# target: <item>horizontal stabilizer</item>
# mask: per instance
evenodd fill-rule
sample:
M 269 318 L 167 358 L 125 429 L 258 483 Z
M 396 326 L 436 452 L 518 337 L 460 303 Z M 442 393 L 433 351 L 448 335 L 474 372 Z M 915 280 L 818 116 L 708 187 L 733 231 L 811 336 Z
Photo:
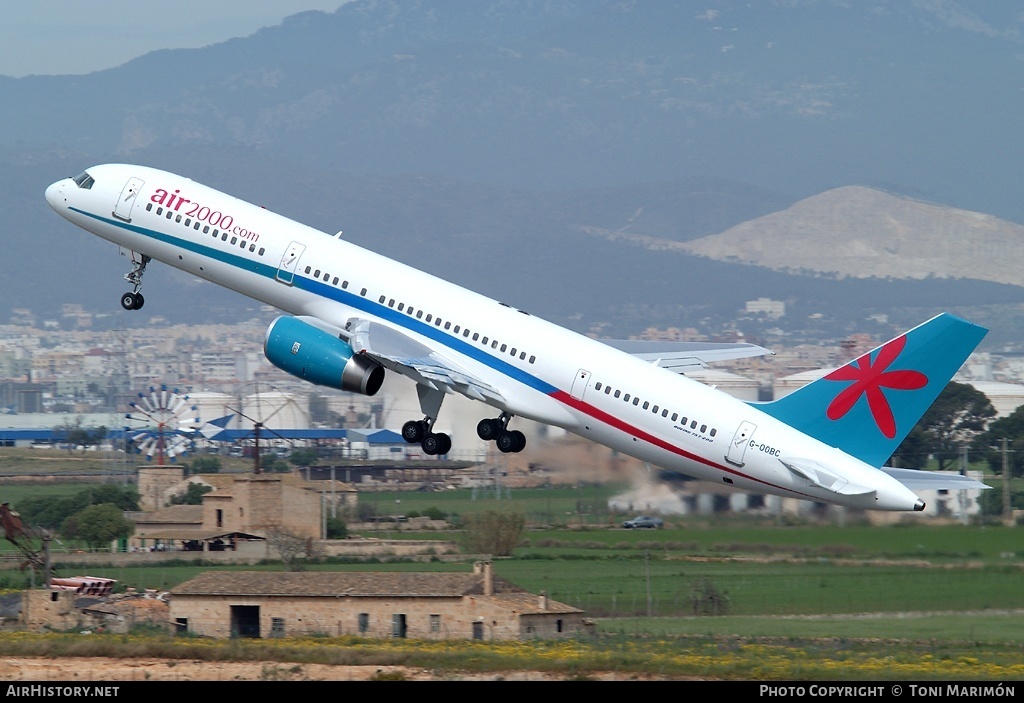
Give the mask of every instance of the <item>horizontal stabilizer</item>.
M 925 490 L 954 490 L 987 489 L 991 487 L 968 476 L 953 472 L 941 472 L 883 467 L 880 470 L 894 478 L 912 491 Z

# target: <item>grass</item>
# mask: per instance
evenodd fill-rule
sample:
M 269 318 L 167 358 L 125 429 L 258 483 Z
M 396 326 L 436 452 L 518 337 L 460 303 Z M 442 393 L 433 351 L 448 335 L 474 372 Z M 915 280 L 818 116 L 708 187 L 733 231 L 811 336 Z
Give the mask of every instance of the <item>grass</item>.
M 671 518 L 663 530 L 628 531 L 617 527 L 625 516 L 607 511 L 608 501 L 622 486 L 582 485 L 574 487 L 519 489 L 498 497 L 461 490 L 430 493 L 388 491 L 364 496 L 381 514 L 421 512 L 434 507 L 456 517 L 484 510 L 521 511 L 531 523 L 557 527 L 528 530 L 513 557 L 496 560 L 495 573 L 526 589 L 586 610 L 594 619 L 597 638 L 565 643 L 503 643 L 360 641 L 332 638 L 211 642 L 153 634 L 83 638 L 73 635 L 0 634 L 0 654 L 58 656 L 154 656 L 237 659 L 261 658 L 287 665 L 306 662 L 401 664 L 456 671 L 521 669 L 563 672 L 566 677 L 585 678 L 589 672 L 614 671 L 623 675 L 774 680 L 1020 679 L 1024 672 L 1024 556 L 1019 529 L 995 525 L 908 524 L 896 526 L 796 524 L 740 516 Z M 147 566 L 83 566 L 58 550 L 55 556 L 61 573 L 85 572 L 140 589 L 168 590 L 201 572 L 223 567 L 193 561 Z M 472 555 L 463 562 L 310 562 L 301 568 L 343 570 L 467 571 Z M 29 495 L 69 495 L 82 489 L 82 484 L 5 484 L 0 488 L 0 500 L 13 503 Z M 453 539 L 456 531 L 414 532 L 395 528 L 374 537 Z M 719 615 L 694 615 L 695 602 L 704 613 L 709 602 L 720 603 Z M 25 577 L 22 572 L 6 569 L 0 576 L 12 583 Z M 281 570 L 279 563 L 230 568 Z M 0 555 L 14 555 L 14 547 L 0 541 Z

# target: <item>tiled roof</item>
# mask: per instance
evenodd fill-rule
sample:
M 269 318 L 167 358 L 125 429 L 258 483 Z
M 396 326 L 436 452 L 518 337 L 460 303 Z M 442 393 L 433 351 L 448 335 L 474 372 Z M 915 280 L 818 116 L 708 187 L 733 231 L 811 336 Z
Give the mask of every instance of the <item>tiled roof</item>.
M 256 572 L 211 571 L 205 572 L 173 589 L 170 595 L 294 596 L 315 597 L 346 595 L 352 597 L 410 597 L 414 596 L 453 597 L 483 594 L 484 576 L 480 574 L 450 573 L 340 572 Z M 522 589 L 501 578 L 494 577 L 495 593 L 526 593 Z

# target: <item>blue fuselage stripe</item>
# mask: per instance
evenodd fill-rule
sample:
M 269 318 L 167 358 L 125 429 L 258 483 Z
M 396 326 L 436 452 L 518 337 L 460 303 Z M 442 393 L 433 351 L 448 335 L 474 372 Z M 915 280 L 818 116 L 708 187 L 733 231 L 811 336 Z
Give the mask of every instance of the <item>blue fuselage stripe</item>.
M 296 275 L 289 285 L 393 323 L 410 331 L 419 334 L 477 361 L 510 378 L 544 394 L 553 395 L 559 388 L 433 325 L 351 292 L 306 276 Z M 272 281 L 277 278 L 278 267 L 259 262 L 187 239 L 102 216 L 72 207 L 72 211 L 110 225 L 115 226 L 223 263 L 244 271 L 254 273 Z

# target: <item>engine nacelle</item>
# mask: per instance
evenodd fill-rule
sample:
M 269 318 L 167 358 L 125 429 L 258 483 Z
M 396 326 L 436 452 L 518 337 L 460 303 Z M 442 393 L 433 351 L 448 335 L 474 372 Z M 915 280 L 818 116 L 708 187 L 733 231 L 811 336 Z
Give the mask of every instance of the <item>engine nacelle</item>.
M 270 325 L 265 336 L 264 351 L 269 361 L 279 368 L 297 377 L 315 384 L 370 396 L 375 395 L 382 385 L 385 374 L 383 367 L 366 357 L 355 353 L 351 346 L 336 336 L 294 317 L 284 316 L 278 318 Z

